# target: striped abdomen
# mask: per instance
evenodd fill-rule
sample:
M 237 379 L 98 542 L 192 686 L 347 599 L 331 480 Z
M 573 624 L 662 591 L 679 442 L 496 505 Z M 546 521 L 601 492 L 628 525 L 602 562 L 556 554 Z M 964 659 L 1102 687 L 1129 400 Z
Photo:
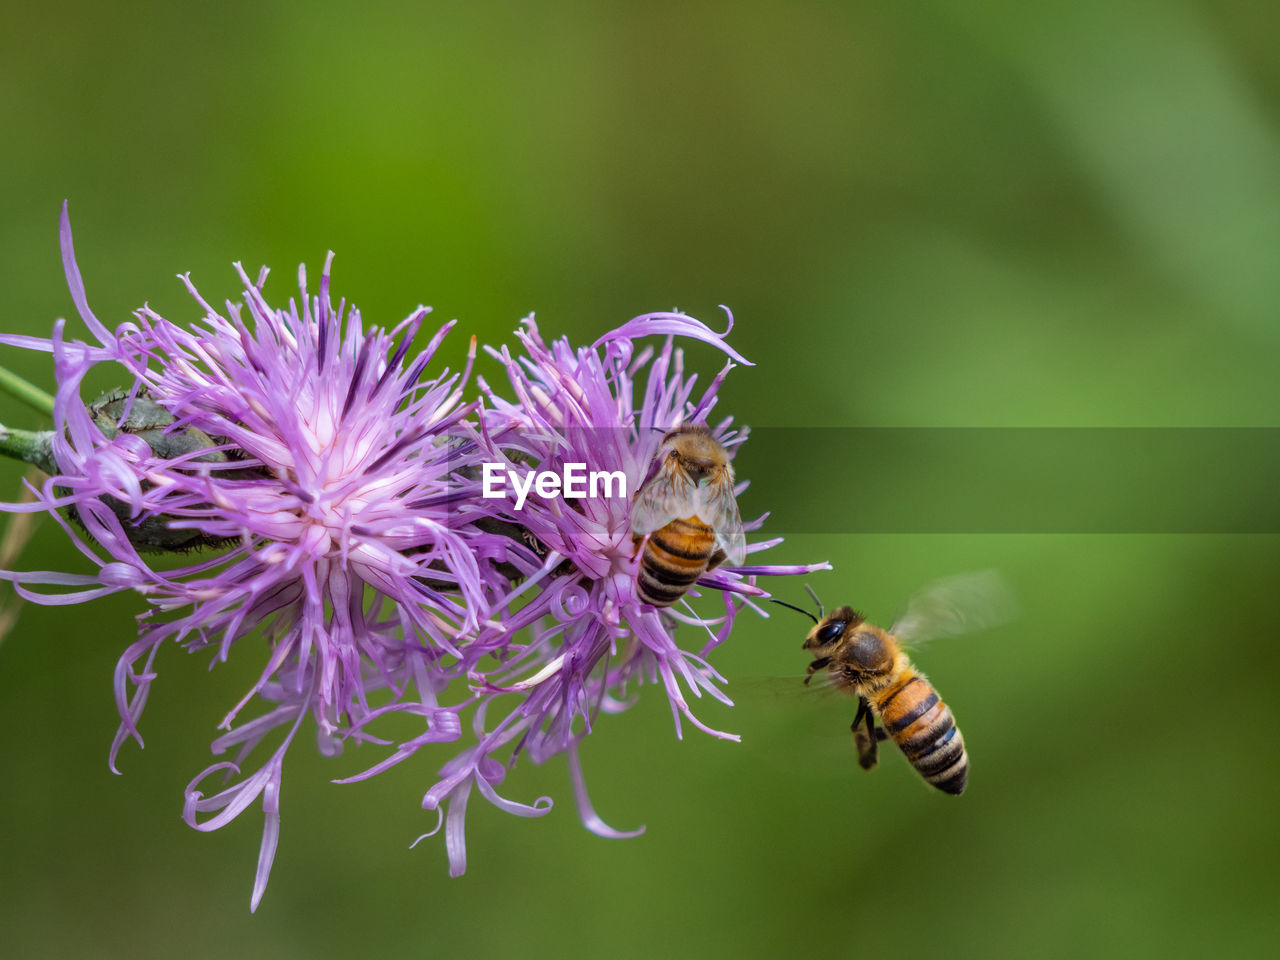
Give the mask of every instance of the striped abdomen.
M 911 764 L 931 785 L 944 792 L 957 795 L 963 792 L 967 783 L 969 765 L 962 735 L 956 725 L 952 713 L 925 678 L 910 670 L 905 675 L 872 699 L 887 733 L 904 753 Z
M 640 598 L 656 607 L 667 607 L 676 602 L 707 569 L 715 547 L 715 531 L 696 516 L 683 519 L 676 519 L 650 534 L 644 549 L 637 584 Z

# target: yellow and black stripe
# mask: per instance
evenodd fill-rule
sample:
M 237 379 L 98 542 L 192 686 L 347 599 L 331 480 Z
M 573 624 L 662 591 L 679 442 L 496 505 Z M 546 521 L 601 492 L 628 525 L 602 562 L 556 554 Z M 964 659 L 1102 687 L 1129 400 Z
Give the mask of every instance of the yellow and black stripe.
M 684 519 L 676 519 L 651 534 L 646 542 L 637 583 L 639 598 L 657 607 L 666 607 L 674 604 L 707 569 L 715 547 L 715 534 L 713 529 L 695 516 Z
M 876 708 L 886 731 L 903 752 L 911 764 L 929 784 L 946 793 L 956 795 L 963 792 L 967 783 L 969 765 L 963 738 L 955 722 L 953 714 L 925 678 L 913 672 L 909 672 L 876 697 Z

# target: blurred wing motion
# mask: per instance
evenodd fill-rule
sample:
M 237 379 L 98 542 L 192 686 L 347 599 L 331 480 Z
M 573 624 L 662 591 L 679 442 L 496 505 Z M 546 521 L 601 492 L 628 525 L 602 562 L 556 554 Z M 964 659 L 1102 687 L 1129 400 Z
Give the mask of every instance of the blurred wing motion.
M 1018 604 L 1006 579 L 994 569 L 951 576 L 937 581 L 922 589 L 909 600 L 906 612 L 891 628 L 890 633 L 903 642 L 917 643 L 936 638 L 960 635 L 992 628 L 1011 621 L 1018 615 Z
M 697 488 L 684 472 L 680 470 L 674 457 L 668 456 L 667 460 L 659 470 L 641 489 L 632 507 L 630 523 L 632 533 L 639 537 L 662 528 L 675 519 L 694 515 L 698 508 Z
M 716 543 L 725 553 L 729 566 L 741 566 L 746 559 L 746 541 L 739 509 L 733 492 L 734 482 L 732 470 L 726 466 L 717 472 L 714 478 L 699 488 L 696 515 L 715 530 Z

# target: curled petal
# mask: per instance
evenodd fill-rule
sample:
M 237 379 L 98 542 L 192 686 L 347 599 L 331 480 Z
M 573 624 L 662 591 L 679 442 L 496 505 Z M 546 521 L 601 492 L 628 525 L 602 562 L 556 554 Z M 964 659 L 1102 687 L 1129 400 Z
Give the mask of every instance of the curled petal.
M 644 825 L 629 831 L 621 831 L 611 827 L 600 818 L 592 806 L 586 787 L 576 740 L 567 751 L 575 797 L 581 819 L 585 828 L 598 836 L 610 839 L 627 839 L 641 836 L 646 830 Z
M 721 350 L 733 359 L 746 366 L 754 365 L 725 342 L 733 324 L 732 314 L 727 307 L 722 307 L 728 316 L 729 323 L 725 332 L 719 335 L 701 321 L 681 313 L 669 312 L 658 312 L 640 315 L 596 341 L 594 347 L 627 341 L 638 337 L 653 335 L 678 335 L 701 341 Z
M 465 817 L 472 781 L 468 779 L 448 795 L 447 803 L 448 807 L 445 822 L 445 842 L 451 877 L 455 878 L 463 875 L 466 870 Z
M 485 777 L 477 776 L 476 784 L 481 793 L 495 806 L 506 813 L 528 818 L 542 816 L 549 812 L 553 805 L 551 798 L 544 796 L 538 798 L 532 805 L 524 804 L 501 797 Z

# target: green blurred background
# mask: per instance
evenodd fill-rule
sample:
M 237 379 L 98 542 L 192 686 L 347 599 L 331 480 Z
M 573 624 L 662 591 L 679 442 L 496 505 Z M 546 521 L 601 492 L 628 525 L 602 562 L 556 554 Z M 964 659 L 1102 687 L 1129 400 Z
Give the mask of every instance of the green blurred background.
M 46 334 L 54 317 L 73 315 L 57 255 L 57 207 L 68 197 L 91 304 L 111 324 L 146 300 L 171 319 L 198 318 L 173 274 L 189 269 L 211 302 L 237 293 L 230 261 L 272 265 L 277 298 L 291 291 L 296 264 L 337 251 L 333 286 L 375 322 L 394 323 L 422 300 L 494 343 L 533 309 L 545 333 L 586 341 L 637 313 L 677 305 L 721 328 L 718 303 L 735 309 L 734 345 L 759 365 L 730 377 L 721 408 L 758 427 L 1073 426 L 1275 427 L 1280 343 L 1280 8 L 1265 3 L 1042 3 L 715 3 L 351 4 L 49 4 L 8 10 L 0 50 L 0 263 L 8 331 Z M 425 755 L 364 785 L 329 786 L 375 758 L 367 748 L 324 762 L 300 740 L 285 773 L 281 848 L 262 908 L 247 912 L 261 815 L 206 836 L 181 823 L 182 786 L 206 764 L 215 724 L 257 673 L 248 655 L 207 674 L 205 659 L 168 651 L 144 719 L 147 750 L 124 749 L 121 778 L 105 769 L 115 718 L 110 676 L 140 604 L 130 596 L 73 608 L 29 608 L 0 648 L 0 953 L 17 957 L 655 956 L 892 955 L 1107 957 L 1261 955 L 1277 937 L 1275 535 L 894 534 L 795 535 L 772 554 L 781 561 L 829 559 L 837 570 L 810 578 L 829 603 L 852 602 L 886 622 L 923 582 L 960 570 L 1001 567 L 1024 601 L 1017 624 L 926 648 L 917 659 L 956 710 L 972 752 L 972 786 L 959 801 L 930 792 L 895 753 L 866 775 L 853 764 L 848 702 L 779 695 L 754 679 L 802 672 L 804 620 L 746 618 L 713 661 L 742 693 L 738 708 L 700 707 L 704 720 L 744 734 L 740 745 L 673 733 L 664 695 L 648 687 L 634 711 L 602 721 L 582 751 L 596 808 L 616 827 L 649 826 L 642 839 L 605 842 L 579 827 L 563 762 L 517 768 L 506 786 L 517 799 L 552 793 L 557 808 L 542 821 L 515 820 L 474 799 L 468 815 L 468 875 L 450 881 L 440 839 L 406 848 L 435 819 L 417 806 L 445 754 Z M 848 481 L 814 450 L 811 463 L 742 460 L 759 483 L 743 510 L 761 511 L 760 488 L 839 503 Z M 17 565 L 25 569 L 81 569 L 48 522 Z M 48 387 L 48 359 L 7 350 L 3 362 Z M 38 418 L 5 398 L 0 423 L 35 428 Z M 901 464 L 869 463 L 890 500 Z M 1230 464 L 1167 477 L 1174 494 Z M 721 355 L 695 346 L 689 360 L 710 377 Z M 0 489 L 14 496 L 20 471 L 5 464 Z

